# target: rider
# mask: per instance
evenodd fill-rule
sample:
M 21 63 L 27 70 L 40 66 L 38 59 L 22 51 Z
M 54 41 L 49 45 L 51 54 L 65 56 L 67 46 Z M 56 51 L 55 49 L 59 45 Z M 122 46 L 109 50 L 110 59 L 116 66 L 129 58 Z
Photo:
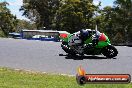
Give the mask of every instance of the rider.
M 98 37 L 97 39 L 98 35 L 93 35 L 92 31 L 93 32 L 96 32 L 91 30 L 92 29 L 88 29 L 86 30 L 82 29 L 81 31 L 80 29 L 80 39 L 82 40 L 82 44 L 84 44 L 84 40 L 85 41 L 92 36 L 92 46 L 93 46 L 97 45 L 98 39 Z
M 84 44 L 84 40 L 85 41 L 92 36 L 92 30 L 88 29 L 87 30 L 83 29 L 79 31 L 73 34 L 73 35 L 69 41 L 68 45 L 69 43 L 69 46 L 78 46 L 78 49 L 80 50 L 77 50 L 81 53 L 83 53 Z M 96 38 L 92 38 L 92 46 L 95 46 L 97 43 L 97 39 Z M 79 47 L 79 46 L 81 46 L 81 50 Z
M 82 40 L 82 44 L 84 44 L 84 42 L 89 36 L 90 38 L 90 34 L 91 34 L 89 30 L 87 30 L 81 29 L 83 30 L 80 30 L 79 38 Z

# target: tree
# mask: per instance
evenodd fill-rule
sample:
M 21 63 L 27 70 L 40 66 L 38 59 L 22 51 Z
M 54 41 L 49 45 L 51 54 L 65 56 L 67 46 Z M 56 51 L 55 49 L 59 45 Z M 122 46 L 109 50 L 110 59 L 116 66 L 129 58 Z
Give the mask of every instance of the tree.
M 94 0 L 30 0 L 30 1 L 22 6 L 20 10 L 25 12 L 22 14 L 24 15 L 30 19 L 33 19 L 36 23 L 38 27 L 46 27 L 47 29 L 64 30 L 68 30 L 70 32 L 74 32 L 83 28 L 91 27 L 92 24 L 91 23 L 92 20 L 91 19 L 94 13 L 95 9 L 95 7 L 92 2 Z
M 113 38 L 116 33 L 116 28 L 115 30 L 116 22 L 115 18 L 116 14 L 114 10 L 111 6 L 107 6 L 105 7 L 101 10 L 101 11 L 100 15 L 94 18 L 98 20 L 99 20 L 100 24 L 98 27 L 99 27 L 100 31 L 106 32 L 105 33 L 109 36 L 111 37 L 109 38 Z
M 115 40 L 119 38 L 116 36 L 123 36 L 121 37 L 120 37 L 122 41 L 123 42 L 129 40 L 129 41 L 132 39 L 130 39 L 132 24 L 132 4 L 131 0 L 116 0 L 114 3 L 114 7 L 107 6 L 102 9 L 101 12 L 99 16 L 95 17 L 95 19 L 99 19 L 100 22 L 99 29 L 105 32 L 106 32 L 107 35 L 110 36 L 110 40 L 114 42 L 117 41 L 118 43 L 118 40 Z
M 1 30 L 5 37 L 6 36 L 10 33 L 8 32 L 14 32 L 16 30 L 15 27 L 17 25 L 16 16 L 13 16 L 10 11 L 7 7 L 8 3 L 7 2 L 4 2 L 0 3 L 0 32 Z
M 92 26 L 92 22 L 91 21 L 93 20 L 91 20 L 93 16 L 95 10 L 95 6 L 93 5 L 92 0 L 91 1 L 89 0 L 65 0 L 62 5 L 58 11 L 58 14 L 57 15 L 59 19 L 59 25 L 61 30 L 66 30 L 72 33 L 84 28 L 90 28 Z
M 29 3 L 23 5 L 20 10 L 25 12 L 22 14 L 24 15 L 30 19 L 31 19 L 35 22 L 37 23 L 38 28 L 41 27 L 46 27 L 46 29 L 51 29 L 52 27 L 51 28 L 52 23 L 52 19 L 53 19 L 57 9 L 58 9 L 59 4 L 59 0 L 30 0 Z
M 120 29 L 122 32 L 126 41 L 127 42 L 132 40 L 132 38 L 129 36 L 131 36 L 132 26 L 132 1 L 130 0 L 117 0 L 113 3 L 115 4 L 114 8 L 116 9 L 117 16 L 118 14 L 117 18 L 118 24 L 119 22 Z
M 18 23 L 17 22 L 16 30 L 17 32 L 21 32 L 21 30 L 25 29 L 29 30 L 33 30 L 36 29 L 36 24 L 29 21 L 17 19 Z

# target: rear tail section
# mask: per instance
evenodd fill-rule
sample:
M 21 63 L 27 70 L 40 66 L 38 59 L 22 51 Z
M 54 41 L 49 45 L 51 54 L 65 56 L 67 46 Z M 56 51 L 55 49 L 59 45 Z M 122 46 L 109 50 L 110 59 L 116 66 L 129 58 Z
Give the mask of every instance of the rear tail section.
M 68 42 L 68 39 L 71 34 L 60 34 L 60 36 L 59 36 L 61 41 Z

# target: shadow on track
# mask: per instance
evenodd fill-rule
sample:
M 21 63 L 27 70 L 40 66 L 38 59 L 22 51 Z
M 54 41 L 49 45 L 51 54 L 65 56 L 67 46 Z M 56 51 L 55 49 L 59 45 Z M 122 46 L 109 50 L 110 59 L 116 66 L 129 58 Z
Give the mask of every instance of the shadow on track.
M 99 60 L 104 59 L 111 59 L 109 58 L 96 56 L 84 56 L 74 55 L 76 56 L 69 55 L 59 54 L 59 56 L 65 56 L 65 59 L 70 59 L 77 60 L 90 59 L 95 59 Z M 117 58 L 112 58 L 115 59 Z

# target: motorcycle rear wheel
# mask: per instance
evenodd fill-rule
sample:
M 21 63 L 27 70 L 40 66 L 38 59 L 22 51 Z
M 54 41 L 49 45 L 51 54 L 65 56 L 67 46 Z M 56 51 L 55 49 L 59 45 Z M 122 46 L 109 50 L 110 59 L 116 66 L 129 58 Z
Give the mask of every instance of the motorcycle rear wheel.
M 76 55 L 76 53 L 71 49 L 69 49 L 68 44 L 67 42 L 62 42 L 61 46 L 62 48 L 67 54 L 72 55 Z

